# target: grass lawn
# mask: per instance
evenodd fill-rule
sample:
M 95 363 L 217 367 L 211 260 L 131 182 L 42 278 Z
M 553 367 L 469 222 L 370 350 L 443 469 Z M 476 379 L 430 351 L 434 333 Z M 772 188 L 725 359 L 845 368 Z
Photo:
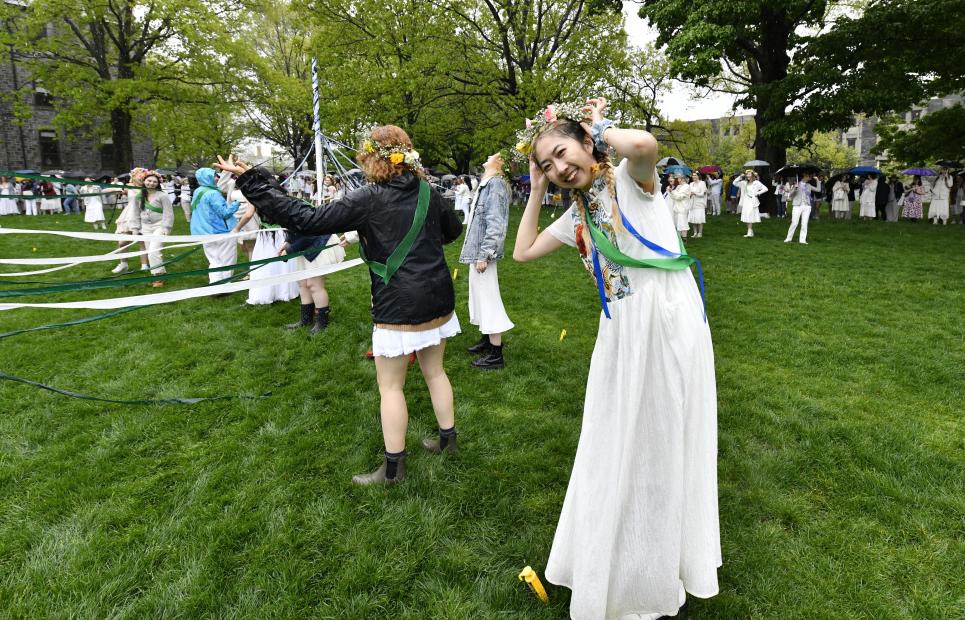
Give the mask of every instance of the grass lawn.
M 211 617 L 276 618 L 567 618 L 569 592 L 550 586 L 550 605 L 543 606 L 515 578 L 524 565 L 544 569 L 579 435 L 585 381 L 599 314 L 597 292 L 570 249 L 531 264 L 499 264 L 506 307 L 517 326 L 506 338 L 506 371 L 474 372 L 464 348 L 479 338 L 468 322 L 465 266 L 456 280 L 457 307 L 465 332 L 451 341 L 446 363 L 455 391 L 461 455 L 443 460 L 422 453 L 417 442 L 434 428 L 429 398 L 416 368 L 410 373 L 409 479 L 394 488 L 356 488 L 350 476 L 378 465 L 381 447 L 374 365 L 363 358 L 370 339 L 368 278 L 361 267 L 331 276 L 332 327 L 315 339 L 280 329 L 298 316 L 298 301 L 251 308 L 241 294 L 158 306 L 79 326 L 0 339 L 0 371 L 78 392 L 117 399 L 274 393 L 269 399 L 205 402 L 192 406 L 122 406 L 74 399 L 0 380 L 0 617 Z M 690 601 L 689 618 L 965 618 L 965 427 L 963 417 L 965 227 L 856 221 L 812 223 L 809 246 L 782 243 L 787 221 L 764 221 L 749 240 L 734 215 L 712 219 L 690 249 L 703 260 L 718 379 L 720 512 L 724 561 L 717 598 Z M 13 234 L 0 237 L 2 257 L 93 254 L 112 249 L 107 243 Z M 100 312 L 25 309 L 0 312 L 0 332 L 69 320 Z M 87 230 L 77 215 L 1 218 L 4 227 Z M 51 301 L 155 292 L 139 286 L 24 299 Z M 103 277 L 111 262 L 35 277 L 50 281 Z M 206 268 L 198 252 L 172 269 Z M 166 289 L 201 285 L 205 279 L 175 280 Z M 459 242 L 447 247 L 454 267 Z M 187 232 L 179 212 L 176 233 Z

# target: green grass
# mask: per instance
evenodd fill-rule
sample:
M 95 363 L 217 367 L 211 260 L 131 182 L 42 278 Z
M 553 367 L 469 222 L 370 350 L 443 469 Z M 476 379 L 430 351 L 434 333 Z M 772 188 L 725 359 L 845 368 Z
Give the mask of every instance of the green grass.
M 462 454 L 442 460 L 421 453 L 417 441 L 434 428 L 429 399 L 416 368 L 410 372 L 409 479 L 393 489 L 355 488 L 349 477 L 377 465 L 381 446 L 373 364 L 363 359 L 370 335 L 368 279 L 359 267 L 330 277 L 333 326 L 319 338 L 279 329 L 297 316 L 297 302 L 248 308 L 240 295 L 159 306 L 80 326 L 0 339 L 0 371 L 89 394 L 122 399 L 274 392 L 269 399 L 204 403 L 194 406 L 121 406 L 71 399 L 20 384 L 0 381 L 0 617 L 479 618 L 568 618 L 568 590 L 550 588 L 551 605 L 542 606 L 515 578 L 523 565 L 544 568 L 579 435 L 585 380 L 599 312 L 595 289 L 571 250 L 531 264 L 500 263 L 505 303 L 517 326 L 506 338 L 507 371 L 475 373 L 464 348 L 479 337 L 467 322 L 465 266 L 456 282 L 458 310 L 465 332 L 452 340 L 446 363 L 454 386 Z M 810 245 L 782 244 L 786 221 L 763 222 L 750 240 L 733 216 L 714 218 L 690 248 L 704 263 L 719 387 L 720 511 L 724 562 L 717 598 L 690 601 L 690 618 L 961 618 L 965 612 L 965 436 L 962 423 L 965 295 L 961 277 L 965 227 L 853 222 L 811 224 Z M 109 244 L 48 237 L 1 236 L 2 257 L 107 252 Z M 2 332 L 98 313 L 25 309 L 0 313 Z M 78 217 L 2 217 L 2 226 L 85 229 Z M 104 276 L 109 263 L 50 274 L 45 280 Z M 154 292 L 140 287 L 43 298 L 47 301 Z M 176 269 L 204 268 L 203 258 L 193 255 Z M 197 276 L 168 288 L 200 285 Z M 451 266 L 460 248 L 448 246 Z

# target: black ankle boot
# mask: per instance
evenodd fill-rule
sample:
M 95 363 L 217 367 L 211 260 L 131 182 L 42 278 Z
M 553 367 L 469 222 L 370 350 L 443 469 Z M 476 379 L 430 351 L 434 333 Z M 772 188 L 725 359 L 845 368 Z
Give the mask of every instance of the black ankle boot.
M 472 346 L 467 348 L 468 353 L 477 354 L 488 353 L 492 345 L 487 334 L 483 334 L 479 342 Z
M 295 323 L 286 325 L 285 328 L 289 330 L 293 330 L 310 325 L 312 322 L 315 309 L 314 303 L 300 304 L 300 320 Z
M 485 370 L 500 369 L 504 368 L 505 364 L 503 355 L 502 346 L 491 345 L 488 353 L 473 362 L 473 367 Z
M 324 307 L 316 310 L 315 315 L 315 323 L 311 329 L 309 334 L 314 335 L 326 329 L 329 323 L 329 315 L 330 311 L 329 307 Z

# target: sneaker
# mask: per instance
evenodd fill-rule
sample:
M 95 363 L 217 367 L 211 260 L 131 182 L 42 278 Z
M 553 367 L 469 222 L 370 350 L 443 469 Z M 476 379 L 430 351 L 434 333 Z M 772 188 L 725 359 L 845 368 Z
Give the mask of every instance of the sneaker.
M 809 244 L 805 241 L 801 241 L 798 243 L 806 245 Z
M 791 239 L 786 239 L 785 238 L 784 243 L 789 243 L 793 240 Z

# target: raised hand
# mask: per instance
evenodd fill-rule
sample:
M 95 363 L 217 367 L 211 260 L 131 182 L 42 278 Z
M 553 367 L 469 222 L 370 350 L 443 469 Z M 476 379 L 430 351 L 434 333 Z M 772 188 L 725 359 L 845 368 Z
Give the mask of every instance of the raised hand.
M 230 154 L 227 160 L 223 159 L 219 154 L 218 158 L 218 162 L 213 164 L 213 167 L 236 175 L 240 175 L 247 171 L 251 166 L 234 157 L 236 155 Z

